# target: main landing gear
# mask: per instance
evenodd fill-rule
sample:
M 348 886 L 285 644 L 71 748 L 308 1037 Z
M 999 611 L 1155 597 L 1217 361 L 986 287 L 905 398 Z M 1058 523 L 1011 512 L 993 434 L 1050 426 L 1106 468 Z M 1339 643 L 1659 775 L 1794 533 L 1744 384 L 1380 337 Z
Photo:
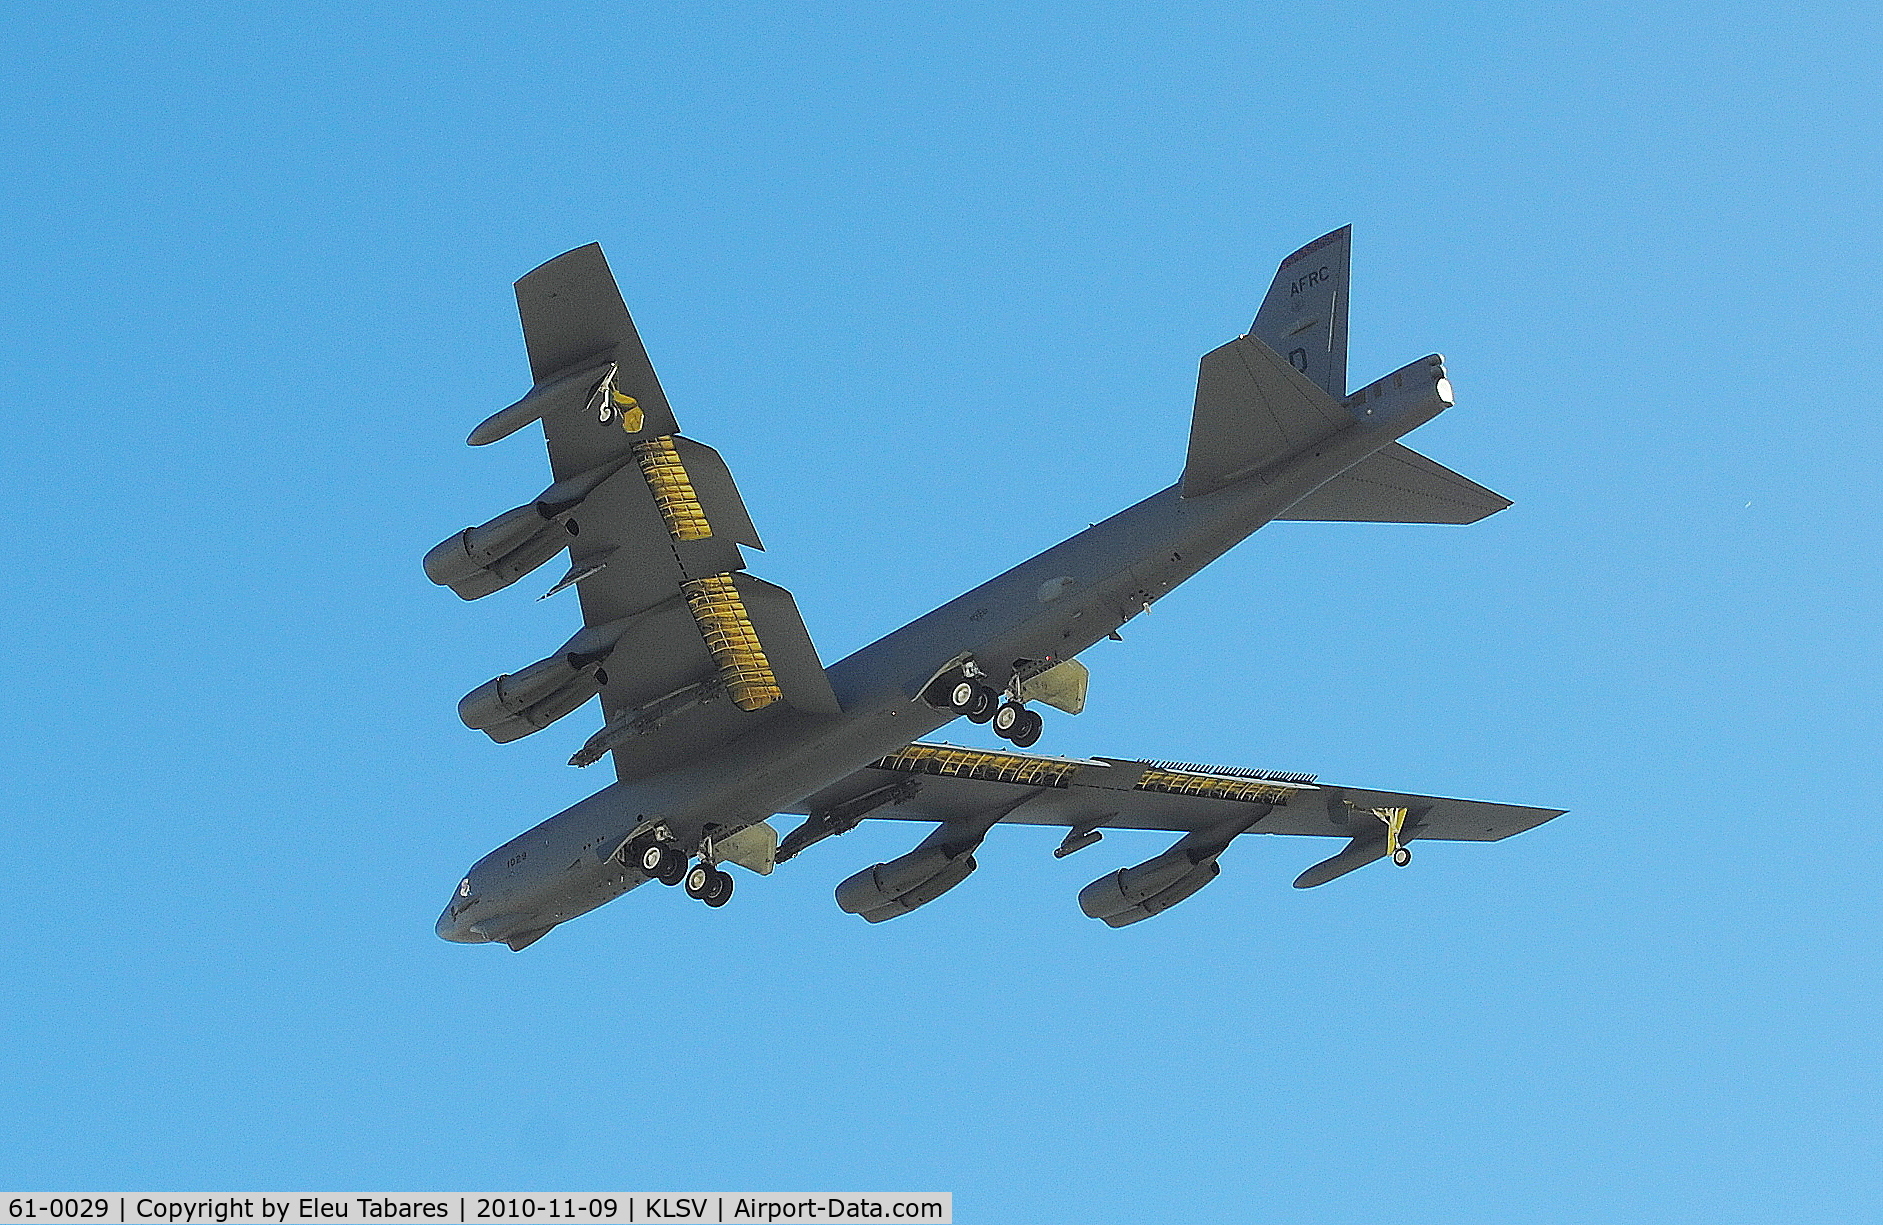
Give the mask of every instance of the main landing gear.
M 675 843 L 658 839 L 650 839 L 639 846 L 626 850 L 623 857 L 647 875 L 669 886 L 679 884 L 686 873 L 686 858 Z
M 967 718 L 977 724 L 991 724 L 997 734 L 1023 748 L 1029 747 L 1038 740 L 1044 728 L 1041 717 L 1008 694 L 985 682 L 978 671 L 973 675 L 959 671 L 936 681 L 925 696 L 932 704 Z
M 725 905 L 734 893 L 734 882 L 730 874 L 703 858 L 689 870 L 686 857 L 681 851 L 678 843 L 661 838 L 649 838 L 638 844 L 624 848 L 621 857 L 624 862 L 639 869 L 649 877 L 669 886 L 683 885 L 687 894 L 715 908 Z
M 1001 694 L 991 686 L 979 681 L 965 677 L 955 681 L 944 690 L 941 704 L 958 715 L 965 715 L 974 723 L 985 724 L 995 717 Z

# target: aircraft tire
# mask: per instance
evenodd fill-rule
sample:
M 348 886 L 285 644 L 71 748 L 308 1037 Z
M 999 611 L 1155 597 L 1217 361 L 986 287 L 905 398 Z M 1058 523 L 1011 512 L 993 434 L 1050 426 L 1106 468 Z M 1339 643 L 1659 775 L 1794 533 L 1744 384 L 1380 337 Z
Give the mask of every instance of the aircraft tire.
M 651 839 L 624 854 L 623 858 L 638 865 L 641 871 L 652 877 L 663 876 L 670 865 L 671 849 L 663 842 Z
M 978 686 L 975 704 L 967 713 L 967 717 L 974 723 L 983 724 L 995 717 L 1000 701 L 999 694 L 989 686 Z
M 1002 704 L 992 717 L 993 730 L 1001 736 L 1011 739 L 1015 730 L 1024 725 L 1027 713 L 1025 708 L 1011 702 Z
M 693 866 L 686 874 L 684 880 L 684 890 L 688 896 L 703 900 L 708 897 L 713 887 L 716 870 L 704 862 Z
M 1401 867 L 1405 867 L 1410 863 L 1411 857 L 1411 853 L 1409 849 L 1404 847 L 1399 847 L 1393 854 L 1392 859 L 1395 865 Z
M 1017 747 L 1024 748 L 1030 747 L 1038 741 L 1043 731 L 1043 718 L 1034 711 L 1022 711 L 1026 718 L 1024 724 L 1008 737 Z
M 710 907 L 717 908 L 725 905 L 730 899 L 734 891 L 734 882 L 730 874 L 716 868 L 712 872 L 707 892 L 700 897 Z
M 686 873 L 686 858 L 674 847 L 668 844 L 668 860 L 657 878 L 665 885 L 672 886 L 681 883 Z
M 967 679 L 960 679 L 948 689 L 946 706 L 958 714 L 970 714 L 979 706 L 981 687 Z

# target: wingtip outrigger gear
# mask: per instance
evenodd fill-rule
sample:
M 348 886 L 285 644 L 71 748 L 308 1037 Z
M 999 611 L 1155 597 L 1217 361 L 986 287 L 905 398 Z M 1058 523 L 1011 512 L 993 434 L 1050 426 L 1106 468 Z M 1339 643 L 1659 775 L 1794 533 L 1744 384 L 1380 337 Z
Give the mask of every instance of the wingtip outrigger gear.
M 1388 853 L 1395 866 L 1404 867 L 1410 863 L 1411 851 L 1399 843 L 1409 811 L 1406 807 L 1372 808 L 1371 813 L 1386 826 L 1386 840 Z

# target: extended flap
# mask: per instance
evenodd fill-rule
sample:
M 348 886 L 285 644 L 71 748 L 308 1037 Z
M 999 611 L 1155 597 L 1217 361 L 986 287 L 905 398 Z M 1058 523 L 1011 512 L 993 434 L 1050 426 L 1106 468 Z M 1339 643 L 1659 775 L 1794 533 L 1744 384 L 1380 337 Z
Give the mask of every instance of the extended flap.
M 840 713 L 840 707 L 791 592 L 744 572 L 732 576 L 763 651 L 785 701 L 800 710 L 812 713 Z
M 708 445 L 683 436 L 674 436 L 672 442 L 704 512 L 710 534 L 714 537 L 762 550 L 763 546 L 728 467 L 717 450 Z

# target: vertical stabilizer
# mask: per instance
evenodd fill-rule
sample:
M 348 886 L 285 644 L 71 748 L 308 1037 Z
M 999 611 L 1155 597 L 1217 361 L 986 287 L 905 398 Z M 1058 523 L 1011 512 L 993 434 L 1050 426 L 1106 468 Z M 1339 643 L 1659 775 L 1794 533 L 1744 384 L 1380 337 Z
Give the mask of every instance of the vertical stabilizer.
M 1350 276 L 1350 226 L 1344 226 L 1300 248 L 1283 261 L 1248 333 L 1281 355 L 1299 371 L 1336 399 L 1345 398 L 1348 332 L 1348 291 Z

